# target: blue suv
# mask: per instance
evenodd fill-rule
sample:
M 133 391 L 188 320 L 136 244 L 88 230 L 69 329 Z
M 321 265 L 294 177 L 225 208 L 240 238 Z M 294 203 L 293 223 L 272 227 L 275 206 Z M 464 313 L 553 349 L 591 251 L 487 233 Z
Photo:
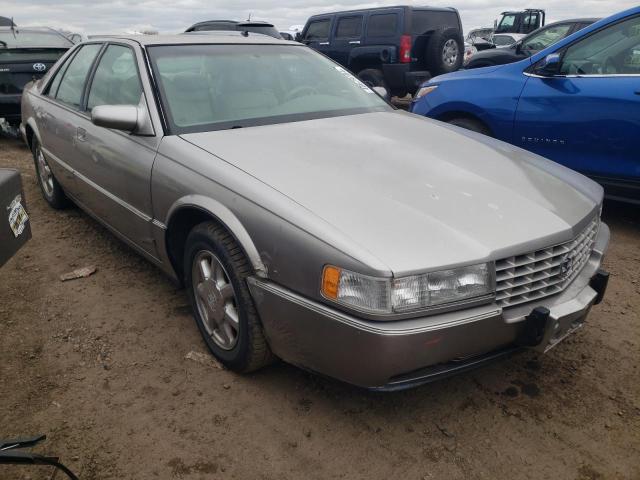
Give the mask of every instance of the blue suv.
M 436 77 L 422 85 L 411 106 L 412 112 L 485 134 L 534 152 L 590 176 L 604 186 L 606 195 L 611 198 L 640 204 L 640 150 L 636 142 L 640 139 L 640 7 L 635 7 L 595 23 L 527 59 L 512 64 L 461 71 Z

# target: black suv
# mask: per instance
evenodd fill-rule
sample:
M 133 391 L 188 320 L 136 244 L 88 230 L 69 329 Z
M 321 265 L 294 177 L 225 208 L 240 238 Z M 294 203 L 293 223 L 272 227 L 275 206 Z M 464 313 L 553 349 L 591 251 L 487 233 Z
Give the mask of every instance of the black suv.
M 21 118 L 21 97 L 24 86 L 30 81 L 41 78 L 49 69 L 69 48 L 73 47 L 73 43 L 61 34 L 54 30 L 46 28 L 32 28 L 0 27 L 0 119 L 4 118 L 11 127 L 19 125 Z
M 421 83 L 433 76 L 458 70 L 462 65 L 464 50 L 461 21 L 457 9 L 449 8 L 395 6 L 316 15 L 308 20 L 298 40 L 321 52 L 350 70 L 367 85 L 385 87 L 391 95 L 403 96 L 407 93 L 413 94 Z

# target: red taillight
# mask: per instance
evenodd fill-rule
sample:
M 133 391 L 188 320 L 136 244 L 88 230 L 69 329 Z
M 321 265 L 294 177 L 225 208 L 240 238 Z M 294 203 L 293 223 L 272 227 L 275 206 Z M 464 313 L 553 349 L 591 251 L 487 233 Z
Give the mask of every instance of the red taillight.
M 411 53 L 412 39 L 410 35 L 402 35 L 400 39 L 400 50 L 399 54 L 400 60 L 399 58 L 400 63 L 411 63 Z

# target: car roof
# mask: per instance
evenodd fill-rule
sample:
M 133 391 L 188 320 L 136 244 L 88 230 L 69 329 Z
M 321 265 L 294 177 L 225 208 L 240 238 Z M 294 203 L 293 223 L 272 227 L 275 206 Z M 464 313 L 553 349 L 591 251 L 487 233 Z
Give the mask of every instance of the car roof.
M 98 37 L 93 37 L 91 41 L 122 39 L 136 42 L 143 46 L 164 45 L 212 44 L 279 44 L 300 45 L 299 43 L 276 38 L 256 33 L 249 32 L 246 36 L 239 32 L 233 32 L 213 31 L 196 35 L 190 34 L 160 35 L 113 35 Z
M 439 7 L 423 6 L 401 5 L 391 5 L 389 6 L 373 7 L 369 8 L 349 10 L 327 12 L 322 14 L 317 14 L 310 17 L 309 16 L 309 20 L 318 17 L 322 17 L 326 16 L 350 13 L 368 12 L 381 10 L 400 9 L 408 8 L 414 10 L 442 11 L 449 11 L 453 12 L 458 11 L 452 7 Z

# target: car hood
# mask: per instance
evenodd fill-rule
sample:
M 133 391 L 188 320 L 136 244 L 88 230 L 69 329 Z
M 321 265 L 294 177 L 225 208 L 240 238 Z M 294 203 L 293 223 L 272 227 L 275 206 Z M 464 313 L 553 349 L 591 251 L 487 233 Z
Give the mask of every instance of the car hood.
M 183 139 L 221 158 L 280 192 L 320 219 L 317 232 L 310 232 L 323 238 L 321 229 L 327 222 L 383 263 L 395 276 L 496 259 L 567 241 L 596 213 L 602 198 L 601 187 L 579 174 L 513 146 L 478 134 L 403 112 L 385 112 L 329 118 L 275 125 L 182 135 Z

